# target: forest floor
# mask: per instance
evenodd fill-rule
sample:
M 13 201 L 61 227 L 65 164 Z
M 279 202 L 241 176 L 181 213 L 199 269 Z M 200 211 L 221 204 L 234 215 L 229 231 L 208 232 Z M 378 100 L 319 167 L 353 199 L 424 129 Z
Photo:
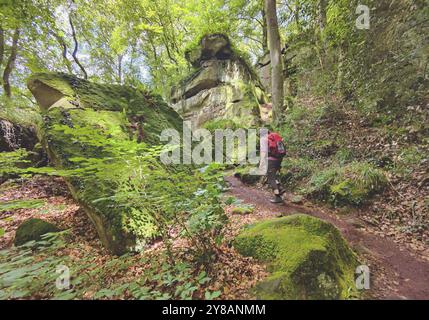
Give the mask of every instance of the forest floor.
M 226 180 L 230 183 L 230 194 L 248 204 L 252 205 L 256 208 L 246 221 L 241 221 L 240 225 L 262 219 L 301 213 L 311 215 L 332 223 L 339 229 L 343 236 L 360 256 L 363 263 L 369 266 L 371 275 L 371 287 L 367 296 L 374 299 L 429 299 L 429 251 L 414 251 L 409 248 L 397 243 L 385 236 L 380 235 L 375 228 L 359 218 L 360 212 L 349 213 L 345 215 L 339 215 L 332 210 L 303 200 L 301 205 L 292 204 L 288 199 L 293 199 L 294 195 L 286 193 L 284 197 L 285 205 L 272 204 L 269 200 L 271 196 L 266 189 L 246 185 L 236 178 L 230 177 Z
M 299 213 L 312 215 L 334 224 L 341 232 L 361 258 L 362 263 L 369 266 L 371 274 L 371 288 L 365 296 L 374 299 L 427 299 L 429 295 L 429 253 L 413 250 L 376 233 L 372 227 L 359 218 L 359 213 L 340 215 L 328 208 L 304 201 L 300 204 L 292 204 L 287 200 L 294 198 L 294 194 L 285 194 L 285 205 L 276 205 L 269 202 L 270 193 L 262 187 L 244 185 L 241 181 L 233 177 L 228 177 L 229 190 L 226 195 L 242 200 L 242 204 L 254 206 L 252 214 L 233 214 L 233 205 L 225 207 L 230 221 L 225 228 L 226 245 L 219 247 L 218 258 L 209 274 L 213 280 L 209 285 L 209 290 L 220 290 L 222 294 L 221 299 L 254 299 L 249 290 L 253 286 L 267 274 L 264 267 L 252 259 L 240 256 L 231 246 L 232 241 L 244 225 L 266 219 Z M 31 217 L 41 218 L 54 223 L 61 228 L 71 230 L 73 243 L 78 244 L 64 253 L 77 259 L 89 252 L 96 252 L 98 264 L 106 263 L 111 257 L 102 246 L 92 225 L 83 211 L 71 197 L 62 178 L 42 177 L 35 177 L 21 184 L 15 184 L 8 187 L 2 186 L 0 200 L 32 199 L 45 200 L 42 206 L 0 213 L 0 227 L 6 231 L 0 238 L 0 249 L 11 247 L 16 229 L 21 222 Z M 106 279 L 106 284 L 121 280 L 125 277 L 137 277 L 146 266 L 140 265 L 133 265 L 129 273 L 117 279 Z M 152 246 L 149 254 L 154 254 L 163 247 L 162 242 L 155 242 Z M 175 246 L 186 248 L 188 244 L 179 241 Z M 93 293 L 89 292 L 84 298 L 92 298 Z M 197 297 L 203 295 L 197 293 Z

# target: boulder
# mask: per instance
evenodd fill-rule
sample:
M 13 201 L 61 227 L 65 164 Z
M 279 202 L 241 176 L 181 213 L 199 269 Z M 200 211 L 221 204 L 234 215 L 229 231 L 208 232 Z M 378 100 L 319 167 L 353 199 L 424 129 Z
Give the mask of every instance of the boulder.
M 310 216 L 298 214 L 273 220 L 264 221 L 249 227 L 236 238 L 234 246 L 242 255 L 253 257 L 260 261 L 268 264 L 268 269 L 272 274 L 256 285 L 256 294 L 259 299 L 288 300 L 301 299 L 344 299 L 349 298 L 355 293 L 354 276 L 355 268 L 359 265 L 355 256 L 336 228 L 332 225 L 319 219 Z
M 205 36 L 200 40 L 199 45 L 193 48 L 186 51 L 185 54 L 186 59 L 195 67 L 199 67 L 203 61 L 212 60 L 216 60 L 231 59 L 234 54 L 229 39 L 226 35 L 220 34 L 211 34 Z
M 30 241 L 39 241 L 42 239 L 41 236 L 48 233 L 58 232 L 61 230 L 51 223 L 48 222 L 41 219 L 32 218 L 25 221 L 20 225 L 16 231 L 15 238 L 14 242 L 15 246 L 20 246 Z
M 79 161 L 109 161 L 112 167 L 122 168 L 125 162 L 121 155 L 125 152 L 121 146 L 128 146 L 127 148 L 136 148 L 140 142 L 148 146 L 161 145 L 159 137 L 163 129 L 175 129 L 181 132 L 182 126 L 182 118 L 160 98 L 145 91 L 123 86 L 94 83 L 65 74 L 36 74 L 29 79 L 28 86 L 39 104 L 43 118 L 42 141 L 46 148 L 51 161 L 58 169 L 80 169 Z M 66 178 L 72 194 L 85 210 L 95 227 L 103 244 L 114 254 L 120 254 L 136 249 L 140 240 L 132 226 L 155 232 L 154 222 L 146 217 L 134 214 L 126 203 L 122 205 L 110 200 L 116 193 L 119 176 L 86 171 L 82 176 L 76 175 Z M 150 237 L 156 236 L 148 231 L 145 236 Z M 74 159 L 80 159 L 77 163 Z
M 200 127 L 209 120 L 228 119 L 235 122 L 241 127 L 249 127 L 258 125 L 260 121 L 260 105 L 265 104 L 267 100 L 257 75 L 240 55 L 234 51 L 226 35 L 215 34 L 204 36 L 196 47 L 187 51 L 185 55 L 188 60 L 197 70 L 177 86 L 172 88 L 170 99 L 174 109 L 182 115 L 185 120 L 190 120 L 194 126 Z

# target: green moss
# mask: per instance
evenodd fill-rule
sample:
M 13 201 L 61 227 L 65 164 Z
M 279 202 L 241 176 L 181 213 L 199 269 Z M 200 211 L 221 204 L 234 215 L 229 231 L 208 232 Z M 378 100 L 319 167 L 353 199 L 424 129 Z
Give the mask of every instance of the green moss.
M 182 118 L 160 98 L 145 91 L 123 86 L 94 83 L 65 74 L 35 74 L 29 80 L 29 87 L 41 107 L 43 116 L 43 142 L 47 148 L 50 160 L 58 167 L 68 171 L 67 181 L 73 195 L 86 211 L 95 225 L 103 244 L 114 253 L 121 254 L 135 247 L 136 236 L 154 237 L 157 231 L 152 220 L 143 214 L 135 214 L 126 203 L 119 204 L 113 200 L 121 180 L 132 174 L 128 168 L 129 161 L 148 148 L 161 145 L 160 134 L 165 129 L 175 129 L 180 133 L 182 128 Z M 150 186 L 140 186 L 140 188 L 150 188 Z
M 143 127 L 145 134 L 145 141 L 152 143 L 159 142 L 159 136 L 163 129 L 171 128 L 181 131 L 182 124 L 182 120 L 178 114 L 163 101 L 161 97 L 142 90 L 124 86 L 93 83 L 70 75 L 59 73 L 44 73 L 31 76 L 28 81 L 29 88 L 37 96 L 37 87 L 41 83 L 58 91 L 70 101 L 81 108 L 88 108 L 97 111 L 103 110 L 107 111 L 120 112 L 130 118 L 135 117 L 141 117 Z
M 374 167 L 368 163 L 355 162 L 342 167 L 332 167 L 316 173 L 312 176 L 310 183 L 311 186 L 309 192 L 312 196 L 320 199 L 329 201 L 336 205 L 345 205 L 343 204 L 359 205 L 368 200 L 376 193 L 382 191 L 387 183 L 387 180 L 383 171 Z
M 41 236 L 47 233 L 57 232 L 61 230 L 56 227 L 56 226 L 52 224 L 41 219 L 31 218 L 22 223 L 17 229 L 14 242 L 15 246 L 19 246 L 24 244 L 30 241 L 41 241 Z
M 239 205 L 241 206 L 237 206 L 233 208 L 232 208 L 231 212 L 232 214 L 245 215 L 250 214 L 254 212 L 254 207 L 249 205 Z
M 354 270 L 358 264 L 355 255 L 349 248 L 337 229 L 332 225 L 321 220 L 307 215 L 296 215 L 274 220 L 264 221 L 248 228 L 237 237 L 234 244 L 235 248 L 242 254 L 246 256 L 251 256 L 263 262 L 268 263 L 268 269 L 273 273 L 266 279 L 257 285 L 256 290 L 258 298 L 265 299 L 344 299 L 350 296 L 350 288 L 354 288 Z

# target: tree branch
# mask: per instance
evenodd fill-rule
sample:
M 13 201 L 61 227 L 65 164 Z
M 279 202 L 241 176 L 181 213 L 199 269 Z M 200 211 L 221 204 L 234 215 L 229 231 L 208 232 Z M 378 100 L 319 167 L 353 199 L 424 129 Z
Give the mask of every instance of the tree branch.
M 63 49 L 62 53 L 63 59 L 69 73 L 71 74 L 73 73 L 72 70 L 71 64 L 67 57 L 67 49 L 68 51 L 67 45 L 63 37 L 58 34 L 55 32 L 52 33 L 60 45 Z
M 75 44 L 73 52 L 72 51 L 72 56 L 74 60 L 84 74 L 84 79 L 87 79 L 88 77 L 87 73 L 85 69 L 79 60 L 77 56 L 78 46 L 78 42 L 76 34 L 74 25 L 72 19 L 72 14 L 70 11 L 69 16 L 69 22 L 72 32 L 72 36 Z

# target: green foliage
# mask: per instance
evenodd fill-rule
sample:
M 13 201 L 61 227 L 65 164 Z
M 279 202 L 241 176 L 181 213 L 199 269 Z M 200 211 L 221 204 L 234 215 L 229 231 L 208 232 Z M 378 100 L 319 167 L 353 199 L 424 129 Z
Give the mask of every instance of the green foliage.
M 155 257 L 126 255 L 119 257 L 111 256 L 107 262 L 100 264 L 99 257 L 95 252 L 84 250 L 78 244 L 71 242 L 68 233 L 66 231 L 42 236 L 42 240 L 29 242 L 20 247 L 13 247 L 0 252 L 0 299 L 36 298 L 41 299 L 116 299 L 120 298 L 149 300 L 158 299 L 189 299 L 193 298 L 197 290 L 204 290 L 206 297 L 217 298 L 220 292 L 213 292 L 206 288 L 211 279 L 207 276 L 206 272 L 197 270 L 188 262 L 177 259 L 174 265 L 170 263 L 168 255 L 164 254 Z M 56 288 L 56 282 L 61 273 L 56 272 L 61 265 L 69 268 L 70 280 L 70 287 L 62 289 Z M 66 254 L 70 250 L 80 250 L 85 253 L 77 260 Z M 126 274 L 130 268 L 144 266 L 142 275 Z
M 28 100 L 23 98 L 18 98 L 10 99 L 0 96 L 0 119 L 4 119 L 9 121 L 12 123 L 21 125 L 26 126 L 39 126 L 41 123 L 41 116 L 37 111 L 36 106 L 29 106 Z
M 0 152 L 0 177 L 6 176 L 10 174 L 20 173 L 22 170 L 21 166 L 30 162 L 28 159 L 29 153 L 24 149 L 19 149 L 14 151 L 8 152 Z
M 40 297 L 47 291 L 51 293 L 59 293 L 55 287 L 55 279 L 59 276 L 55 272 L 57 265 L 66 264 L 66 259 L 60 258 L 54 254 L 56 250 L 63 248 L 65 244 L 60 234 L 46 234 L 41 241 L 37 243 L 33 241 L 27 243 L 23 246 L 0 251 L 0 299 L 15 299 L 33 296 Z
M 297 187 L 301 181 L 309 177 L 316 171 L 318 167 L 318 162 L 310 158 L 304 157 L 285 157 L 282 163 L 281 175 L 281 179 L 282 183 L 287 185 L 293 188 Z
M 233 120 L 225 119 L 221 119 L 217 120 L 212 120 L 208 121 L 203 124 L 203 128 L 204 128 L 212 132 L 216 130 L 223 130 L 227 129 L 236 130 L 240 128 Z
M 23 200 L 19 200 L 5 201 L 0 203 L 0 212 L 11 211 L 19 209 L 23 209 L 38 208 L 42 207 L 45 203 L 45 202 L 46 201 L 37 199 Z
M 424 163 L 426 156 L 427 158 L 427 152 L 425 155 L 425 151 L 421 149 L 417 146 L 412 146 L 412 145 L 404 148 L 400 151 L 397 157 L 395 157 L 394 162 L 390 166 L 392 171 L 399 176 L 409 177 L 413 171 L 415 167 L 423 163 Z
M 359 205 L 367 200 L 376 193 L 381 191 L 386 186 L 387 182 L 386 176 L 382 170 L 378 169 L 367 163 L 354 162 L 343 167 L 332 167 L 314 174 L 311 179 L 309 193 L 313 196 L 320 199 L 329 201 L 336 205 L 348 204 L 355 205 Z

